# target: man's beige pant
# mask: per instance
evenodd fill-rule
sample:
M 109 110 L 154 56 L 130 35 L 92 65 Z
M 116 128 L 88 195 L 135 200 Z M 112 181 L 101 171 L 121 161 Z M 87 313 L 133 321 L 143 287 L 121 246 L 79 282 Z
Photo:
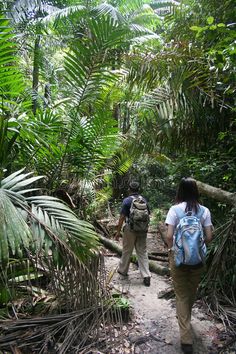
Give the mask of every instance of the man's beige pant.
M 147 250 L 147 233 L 142 233 L 132 232 L 127 224 L 126 224 L 124 228 L 123 239 L 123 245 L 122 256 L 119 265 L 119 272 L 127 275 L 130 263 L 130 258 L 132 254 L 134 248 L 135 248 L 138 260 L 139 269 L 142 277 L 150 277 L 151 275 L 149 270 L 149 266 Z
M 179 327 L 180 331 L 180 337 L 181 343 L 192 344 L 193 340 L 191 326 L 191 317 L 192 307 L 194 303 L 197 290 L 204 268 L 203 266 L 197 269 L 176 267 L 175 265 L 173 252 L 172 251 L 169 258 L 170 262 L 170 267 L 173 284 L 176 297 L 176 309 L 178 320 Z

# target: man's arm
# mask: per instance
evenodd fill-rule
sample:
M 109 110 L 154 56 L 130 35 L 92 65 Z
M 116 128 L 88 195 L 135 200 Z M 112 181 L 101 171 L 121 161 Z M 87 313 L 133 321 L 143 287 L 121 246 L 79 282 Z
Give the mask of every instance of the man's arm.
M 121 231 L 121 230 L 123 223 L 124 222 L 126 217 L 124 216 L 126 215 L 121 214 L 119 218 L 118 224 L 117 227 L 117 231 L 115 237 L 116 241 L 117 240 L 120 238 L 121 234 L 120 235 Z

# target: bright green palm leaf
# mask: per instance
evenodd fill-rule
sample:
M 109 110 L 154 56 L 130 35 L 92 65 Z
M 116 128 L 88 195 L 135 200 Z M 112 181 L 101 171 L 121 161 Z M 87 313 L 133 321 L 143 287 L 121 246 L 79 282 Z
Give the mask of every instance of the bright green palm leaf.
M 2 188 L 4 185 L 5 184 L 9 182 L 14 179 L 14 178 L 22 173 L 25 169 L 26 168 L 23 168 L 13 173 L 7 177 L 2 180 L 1 183 Z
M 73 18 L 74 15 L 78 16 L 82 18 L 86 15 L 87 11 L 86 7 L 82 5 L 77 5 L 73 6 L 69 6 L 63 9 L 58 9 L 53 12 L 47 16 L 43 18 L 42 23 L 53 23 L 55 28 L 58 24 L 69 18 Z
M 15 186 L 15 185 L 23 180 L 29 176 L 32 175 L 32 172 L 29 173 L 16 175 L 13 179 L 12 177 L 11 179 L 7 181 L 7 178 L 2 180 L 1 185 L 2 188 L 7 189 L 13 189 L 11 188 Z
M 103 3 L 92 9 L 91 14 L 95 16 L 106 16 L 108 15 L 114 20 L 121 23 L 125 23 L 126 21 L 123 15 L 119 12 L 117 8 L 113 7 L 111 4 L 105 3 Z
M 9 98 L 8 95 L 15 95 L 19 94 L 22 90 L 23 86 L 23 81 L 22 76 L 19 71 L 15 64 L 14 45 L 11 41 L 13 35 L 9 32 L 12 30 L 9 25 L 9 20 L 0 16 L 0 96 L 5 99 Z M 2 99 L 1 101 L 2 105 L 3 103 Z
M 30 177 L 31 173 L 22 174 L 23 169 L 5 178 L 1 183 L 0 196 L 0 213 L 1 217 L 0 234 L 0 258 L 3 265 L 7 264 L 10 254 L 22 257 L 24 250 L 28 249 L 36 253 L 42 253 L 47 254 L 52 253 L 53 257 L 57 260 L 59 249 L 64 249 L 71 253 L 75 252 L 77 257 L 83 257 L 98 247 L 99 243 L 96 233 L 92 225 L 83 221 L 79 220 L 74 212 L 62 202 L 56 198 L 48 196 L 34 196 L 26 198 L 22 194 L 31 193 L 33 189 L 26 188 L 28 185 L 38 181 L 42 176 Z M 70 247 L 75 247 L 73 251 Z
M 9 188 L 13 191 L 17 191 L 20 190 L 25 187 L 39 180 L 40 179 L 45 178 L 42 176 L 36 176 L 38 177 L 33 177 L 23 181 L 16 183 L 13 187 Z
M 19 190 L 18 193 L 18 194 L 22 195 L 32 193 L 38 191 L 40 191 L 40 188 L 32 188 L 30 189 Z
M 91 101 L 95 102 L 99 97 L 104 87 L 108 86 L 113 82 L 118 79 L 119 75 L 110 69 L 112 63 L 111 58 L 110 51 L 117 47 L 122 46 L 125 40 L 127 29 L 128 28 L 120 26 L 110 17 L 101 17 L 103 18 L 91 19 L 88 22 L 89 28 L 91 35 L 79 41 L 73 46 L 73 50 L 69 53 L 67 55 L 65 59 L 65 67 L 67 74 L 67 81 L 76 100 L 80 105 L 82 101 Z
M 0 189 L 0 215 L 1 219 L 0 232 L 0 242 L 1 256 L 0 260 L 3 265 L 7 265 L 9 258 L 10 253 L 14 254 L 13 255 L 21 253 L 21 250 L 29 247 L 30 242 L 32 238 L 32 234 L 29 227 L 22 216 L 12 202 L 7 194 L 4 190 Z
M 79 252 L 84 253 L 91 249 L 92 251 L 98 247 L 98 240 L 97 235 L 92 225 L 84 221 L 79 220 L 72 210 L 65 205 L 56 198 L 52 197 L 48 197 L 44 200 L 44 196 L 35 197 L 26 198 L 27 202 L 33 206 L 32 211 L 32 219 L 34 223 L 38 223 L 40 225 L 46 230 L 51 229 L 55 233 L 60 233 L 62 239 L 68 239 L 68 243 L 73 243 L 73 239 L 75 235 L 78 242 Z

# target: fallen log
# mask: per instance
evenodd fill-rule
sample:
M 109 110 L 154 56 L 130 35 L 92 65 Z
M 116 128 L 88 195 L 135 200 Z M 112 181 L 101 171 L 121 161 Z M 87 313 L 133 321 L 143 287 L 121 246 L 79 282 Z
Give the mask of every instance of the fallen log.
M 152 252 L 148 254 L 150 255 L 164 257 L 168 257 L 168 252 L 167 251 L 165 252 Z
M 162 262 L 168 262 L 168 258 L 166 257 L 158 257 L 152 254 L 148 253 L 148 258 L 151 260 Z
M 98 234 L 101 241 L 104 246 L 110 250 L 114 252 L 120 256 L 122 255 L 122 248 L 114 242 L 109 239 L 105 237 L 100 234 Z M 151 261 L 149 261 L 149 270 L 153 272 L 160 275 L 169 275 L 169 268 L 157 264 Z M 136 264 L 138 263 L 136 255 L 132 255 L 131 260 L 131 262 Z
M 168 252 L 167 251 L 165 252 L 153 252 L 147 254 L 150 256 L 157 256 L 164 257 L 168 257 Z
M 235 206 L 236 204 L 236 193 L 231 193 L 204 183 L 199 181 L 196 181 L 198 188 L 200 193 L 205 195 L 213 199 L 217 200 L 221 202 Z

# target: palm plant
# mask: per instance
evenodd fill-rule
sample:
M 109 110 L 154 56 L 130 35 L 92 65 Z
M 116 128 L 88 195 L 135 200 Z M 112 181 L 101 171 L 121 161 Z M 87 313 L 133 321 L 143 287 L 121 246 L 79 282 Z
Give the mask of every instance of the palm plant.
M 50 337 L 50 345 L 56 346 L 60 342 L 60 354 L 72 348 L 83 349 L 89 341 L 92 333 L 93 341 L 98 340 L 100 333 L 99 329 L 102 321 L 105 327 L 107 322 L 111 320 L 109 312 L 113 304 L 104 284 L 104 271 L 98 251 L 99 242 L 93 227 L 85 221 L 78 220 L 75 214 L 64 204 L 56 198 L 33 194 L 41 189 L 30 186 L 43 177 L 31 177 L 33 173 L 25 173 L 21 169 L 0 181 L 0 214 L 1 218 L 0 237 L 0 303 L 2 316 L 4 305 L 6 316 L 15 316 L 22 311 L 29 314 L 41 312 L 49 315 L 36 319 L 19 320 L 9 324 L 0 332 L 0 347 L 8 350 L 11 345 L 11 337 L 14 332 L 15 343 L 20 348 L 25 348 L 39 351 L 49 347 L 48 337 Z M 25 324 L 35 330 L 25 334 Z
M 1 196 L 1 208 L 0 212 L 1 218 L 1 251 L 0 255 L 1 259 L 1 269 L 3 273 L 9 266 L 13 259 L 25 259 L 30 255 L 36 257 L 51 257 L 57 263 L 61 261 L 63 264 L 63 255 L 67 255 L 76 261 L 84 261 L 98 248 L 98 240 L 93 227 L 84 221 L 80 221 L 70 209 L 57 198 L 42 195 L 34 196 L 32 194 L 40 188 L 27 188 L 43 177 L 40 176 L 36 177 L 31 177 L 32 173 L 23 173 L 22 169 L 4 178 L 1 182 L 0 192 Z M 31 195 L 27 197 L 27 193 Z
M 91 10 L 92 18 L 84 18 L 83 25 L 86 29 L 81 37 L 72 42 L 70 52 L 66 55 L 65 59 L 66 81 L 67 79 L 66 91 L 71 93 L 68 99 L 71 108 L 68 113 L 70 120 L 64 144 L 65 148 L 58 172 L 58 178 L 67 165 L 68 158 L 75 163 L 82 172 L 84 164 L 81 160 L 90 159 L 89 166 L 102 166 L 115 150 L 119 143 L 116 137 L 118 130 L 116 120 L 111 118 L 114 103 L 110 101 L 109 96 L 111 91 L 117 83 L 125 74 L 120 67 L 121 54 L 127 51 L 132 39 L 137 37 L 141 33 L 141 29 L 132 29 L 117 11 L 109 5 L 101 5 Z M 111 105 L 110 108 L 110 114 L 104 114 L 107 109 L 107 104 L 109 100 Z M 84 152 L 87 151 L 87 158 L 82 151 L 78 146 L 82 147 Z M 86 127 L 90 127 L 88 131 L 89 135 L 87 138 Z M 151 31 L 143 28 L 142 33 Z M 82 173 L 87 172 L 87 168 Z M 92 135 L 91 130 L 95 132 Z
M 31 177 L 32 173 L 24 173 L 22 169 L 10 175 L 10 170 L 23 164 L 27 155 L 30 167 L 33 159 L 37 164 L 36 157 L 41 155 L 41 166 L 53 155 L 54 161 L 61 151 L 56 136 L 63 136 L 61 128 L 65 125 L 59 117 L 48 109 L 33 116 L 28 113 L 29 105 L 25 105 L 22 86 L 18 83 L 21 79 L 17 69 L 11 64 L 16 61 L 15 57 L 7 54 L 12 50 L 12 44 L 7 42 L 13 37 L 9 32 L 8 22 L 3 22 L 0 45 L 3 53 L 0 67 L 1 87 L 1 152 L 6 151 L 1 157 L 1 170 L 7 177 L 1 180 L 1 197 L 0 214 L 1 218 L 0 237 L 1 241 L 0 264 L 0 294 L 1 306 L 12 309 L 11 315 L 17 316 L 18 311 L 25 311 L 24 305 L 31 303 L 27 308 L 29 313 L 34 312 L 35 304 L 32 298 L 42 298 L 42 294 L 53 300 L 54 306 L 43 305 L 45 311 L 77 311 L 74 319 L 70 316 L 59 329 L 52 326 L 51 330 L 54 337 L 64 327 L 62 339 L 65 350 L 75 344 L 81 348 L 91 333 L 95 333 L 100 326 L 104 312 L 103 307 L 106 296 L 106 290 L 103 283 L 97 278 L 99 273 L 102 278 L 104 269 L 100 269 L 100 260 L 98 252 L 99 241 L 92 225 L 78 219 L 76 215 L 64 204 L 57 198 L 41 195 L 33 195 L 38 189 L 38 181 L 43 177 Z M 6 348 L 7 335 L 0 338 L 0 345 Z M 47 336 L 49 329 L 44 327 L 39 337 L 43 338 Z M 71 325 L 79 336 L 71 337 Z M 54 321 L 59 322 L 57 316 L 54 320 L 46 318 L 42 322 Z M 23 305 L 19 307 L 16 303 L 20 297 Z M 32 183 L 37 183 L 35 188 L 30 187 Z M 14 100 L 21 104 L 16 107 Z M 30 336 L 28 345 L 33 343 Z M 14 90 L 14 83 L 19 90 Z M 12 156 L 18 157 L 13 162 Z
M 17 103 L 16 98 L 22 93 L 23 89 L 23 82 L 22 75 L 18 71 L 16 66 L 16 62 L 14 56 L 14 44 L 10 41 L 11 37 L 10 29 L 8 26 L 8 20 L 2 16 L 0 19 L 0 45 L 1 49 L 0 64 L 0 117 L 0 164 L 0 175 L 2 175 L 2 170 L 7 167 L 8 162 L 8 158 L 11 152 L 12 147 L 16 139 L 17 132 L 15 129 L 14 124 L 11 120 L 11 109 L 15 107 Z M 10 132 L 10 136 L 6 139 L 7 133 Z
M 57 35 L 65 45 L 63 35 L 65 28 L 70 29 L 69 39 L 70 51 L 68 48 L 65 63 L 66 77 L 67 81 L 64 97 L 70 92 L 70 97 L 64 100 L 64 108 L 48 114 L 57 118 L 58 112 L 62 116 L 61 125 L 62 134 L 58 136 L 58 133 L 51 124 L 47 124 L 47 131 L 51 131 L 51 135 L 41 131 L 44 125 L 39 117 L 47 116 L 39 111 L 34 118 L 30 117 L 30 123 L 25 131 L 26 126 L 23 119 L 19 120 L 21 132 L 18 143 L 20 147 L 17 168 L 21 167 L 26 159 L 30 169 L 37 168 L 38 172 L 48 175 L 48 186 L 58 184 L 64 171 L 68 170 L 68 163 L 73 156 L 73 171 L 82 175 L 87 174 L 86 161 L 90 160 L 89 166 L 97 167 L 93 171 L 104 166 L 109 153 L 114 152 L 119 143 L 114 141 L 117 134 L 116 121 L 112 121 L 113 107 L 117 102 L 109 102 L 111 114 L 101 114 L 107 110 L 107 104 L 111 89 L 124 77 L 125 72 L 120 70 L 122 58 L 122 54 L 128 51 L 132 43 L 158 37 L 150 30 L 155 28 L 158 18 L 151 9 L 143 6 L 143 0 L 124 4 L 119 4 L 122 14 L 116 8 L 109 4 L 100 4 L 96 1 L 87 8 L 82 1 L 79 5 L 62 8 L 50 8 L 42 2 L 32 3 L 34 16 L 33 23 L 39 30 L 37 14 L 41 14 L 40 22 L 47 25 L 47 36 Z M 19 25 L 24 18 L 24 9 L 17 2 L 19 16 L 15 19 Z M 36 82 L 33 95 L 34 111 L 39 102 L 36 91 L 37 84 Z M 99 131 L 95 127 L 94 134 L 87 137 L 89 131 L 88 127 L 92 125 L 100 126 Z M 43 39 L 42 25 L 40 24 L 41 29 L 37 34 Z M 32 22 L 26 27 L 32 30 Z M 97 146 L 98 139 L 103 142 Z M 49 14 L 41 21 L 41 17 Z M 102 130 L 106 134 L 102 138 Z M 52 22 L 55 27 L 49 27 Z M 75 147 L 79 142 L 79 149 Z
M 76 257 L 83 259 L 98 246 L 96 234 L 88 223 L 78 220 L 76 216 L 69 208 L 56 198 L 43 196 L 32 196 L 26 197 L 23 195 L 39 190 L 36 188 L 28 188 L 31 184 L 42 178 L 41 176 L 28 178 L 33 173 L 25 173 L 21 170 L 12 174 L 1 181 L 1 215 L 3 219 L 1 225 L 1 260 L 2 266 L 8 264 L 10 255 L 19 257 L 23 255 L 22 249 L 30 249 L 39 255 L 42 251 L 58 254 L 59 249 L 52 245 L 56 243 L 61 247 L 74 246 L 74 252 Z

